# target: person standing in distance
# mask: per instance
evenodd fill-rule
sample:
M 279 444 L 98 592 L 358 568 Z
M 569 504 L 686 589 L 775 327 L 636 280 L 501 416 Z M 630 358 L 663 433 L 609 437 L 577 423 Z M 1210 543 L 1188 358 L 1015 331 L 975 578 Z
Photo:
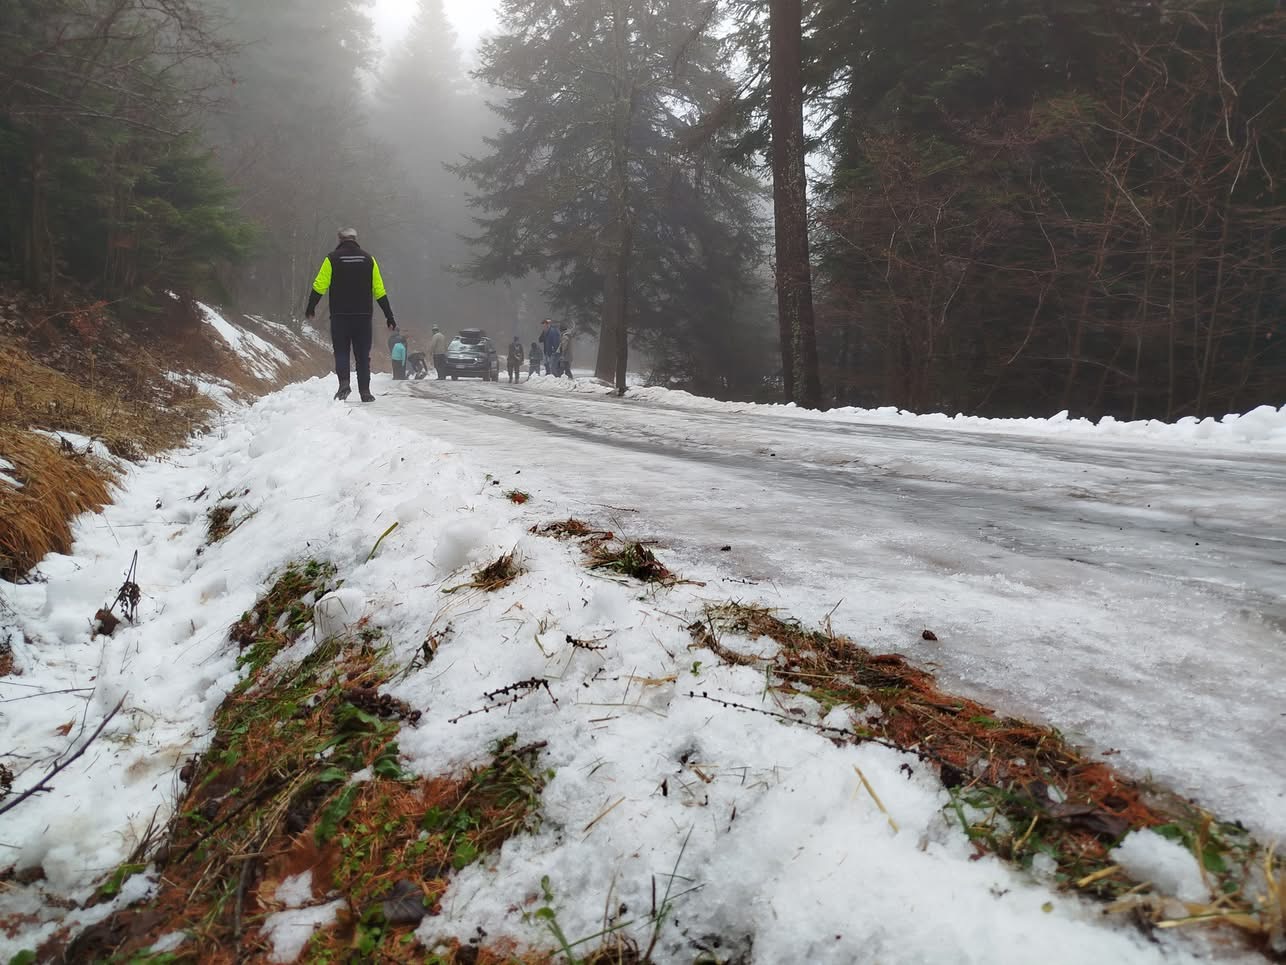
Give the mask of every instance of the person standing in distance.
M 338 245 L 323 261 L 312 287 L 305 315 L 310 320 L 315 319 L 316 308 L 322 297 L 329 293 L 330 300 L 331 332 L 338 383 L 335 399 L 343 401 L 351 394 L 349 363 L 351 351 L 357 374 L 361 402 L 373 402 L 375 397 L 370 393 L 370 360 L 374 303 L 378 303 L 384 315 L 388 329 L 395 332 L 397 327 L 378 265 L 374 257 L 359 247 L 356 228 L 343 228 L 338 233 Z
M 543 319 L 539 338 L 544 354 L 546 375 L 557 376 L 561 374 L 561 363 L 559 353 L 561 334 L 558 328 L 554 327 L 551 319 Z
M 434 369 L 437 373 L 437 379 L 442 380 L 446 379 L 445 369 L 446 353 L 448 344 L 445 336 L 435 324 L 432 328 L 432 336 L 430 342 L 430 353 L 432 357 Z

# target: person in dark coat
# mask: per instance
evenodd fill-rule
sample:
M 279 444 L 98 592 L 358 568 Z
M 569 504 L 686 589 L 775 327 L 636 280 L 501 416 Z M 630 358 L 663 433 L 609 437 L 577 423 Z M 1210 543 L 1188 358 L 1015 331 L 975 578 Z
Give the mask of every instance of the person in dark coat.
M 559 353 L 559 346 L 561 338 L 561 333 L 557 327 L 553 326 L 551 319 L 543 319 L 539 338 L 544 352 L 545 374 L 557 376 L 561 374 L 561 365 Z
M 543 352 L 541 348 L 540 341 L 536 340 L 531 343 L 529 354 L 529 364 L 528 381 L 534 374 L 539 374 L 543 357 Z
M 512 339 L 508 348 L 507 361 L 508 376 L 510 384 L 520 381 L 521 371 L 524 360 L 524 350 L 519 338 L 516 334 Z
M 325 257 L 314 281 L 305 313 L 306 319 L 313 320 L 321 298 L 329 294 L 330 301 L 331 333 L 338 384 L 335 399 L 344 401 L 351 392 L 349 371 L 350 353 L 356 366 L 360 397 L 363 402 L 373 402 L 375 397 L 370 393 L 370 354 L 372 342 L 372 324 L 374 305 L 379 304 L 389 330 L 397 330 L 396 324 L 378 264 L 374 257 L 359 247 L 356 228 L 345 228 L 338 231 L 338 247 Z

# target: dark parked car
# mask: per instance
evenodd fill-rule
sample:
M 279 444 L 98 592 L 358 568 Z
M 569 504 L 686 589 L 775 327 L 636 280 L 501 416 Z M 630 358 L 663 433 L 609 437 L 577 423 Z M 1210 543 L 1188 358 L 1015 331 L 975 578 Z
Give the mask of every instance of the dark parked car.
M 482 329 L 463 329 L 451 342 L 447 349 L 444 368 L 444 373 L 454 380 L 462 377 L 471 378 L 481 378 L 486 381 L 497 381 L 499 373 L 499 362 L 497 350 Z

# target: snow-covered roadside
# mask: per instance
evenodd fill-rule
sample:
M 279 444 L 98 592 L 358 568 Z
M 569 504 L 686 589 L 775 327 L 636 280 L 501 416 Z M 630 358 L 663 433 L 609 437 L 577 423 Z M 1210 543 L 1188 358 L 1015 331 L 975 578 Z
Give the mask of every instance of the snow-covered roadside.
M 1121 421 L 1107 415 L 1096 422 L 1081 418 L 1070 418 L 1065 411 L 1048 418 L 994 418 L 936 413 L 919 414 L 891 407 L 874 408 L 841 407 L 819 412 L 788 404 L 765 404 L 725 402 L 659 386 L 631 385 L 626 397 L 684 410 L 731 413 L 752 412 L 758 415 L 869 425 L 883 425 L 938 430 L 953 430 L 1099 441 L 1137 441 L 1152 444 L 1227 448 L 1250 447 L 1260 451 L 1286 452 L 1286 407 L 1260 406 L 1244 414 L 1232 413 L 1218 419 L 1187 417 L 1170 424 L 1157 420 Z M 615 390 L 590 377 L 572 379 L 537 376 L 530 380 L 531 387 L 543 391 L 600 395 L 613 395 Z
M 259 316 L 244 316 L 241 324 L 231 321 L 220 310 L 199 301 L 196 305 L 204 320 L 240 359 L 249 374 L 269 384 L 277 382 L 292 363 L 292 355 L 297 356 L 306 349 L 324 346 L 329 349 L 328 342 L 317 329 L 306 323 L 297 331 L 284 324 Z M 284 349 L 251 330 L 245 322 L 253 323 L 285 344 Z
M 163 822 L 178 793 L 177 768 L 208 741 L 211 715 L 238 676 L 227 629 L 254 601 L 282 563 L 310 555 L 336 563 L 353 619 L 368 615 L 392 644 L 396 662 L 408 664 L 429 632 L 451 628 L 431 665 L 399 684 L 395 693 L 425 714 L 398 737 L 410 769 L 428 776 L 481 762 L 490 743 L 510 733 L 549 744 L 543 762 L 557 772 L 544 791 L 544 824 L 539 834 L 512 839 L 494 860 L 465 869 L 419 934 L 427 942 L 485 932 L 551 947 L 550 934 L 519 911 L 547 877 L 561 929 L 573 940 L 598 933 L 607 901 L 645 919 L 654 876 L 661 892 L 676 874 L 677 920 L 662 934 L 657 961 L 691 961 L 695 945 L 717 936 L 725 954 L 751 948 L 753 961 L 1183 961 L 1193 957 L 1175 945 L 1152 945 L 1133 929 L 1103 920 L 1100 909 L 1060 895 L 989 858 L 977 860 L 958 826 L 943 819 L 944 792 L 933 772 L 912 756 L 873 746 L 836 746 L 817 734 L 687 697 L 689 690 L 759 705 L 765 677 L 753 668 L 724 667 L 707 651 L 690 651 L 686 624 L 715 593 L 690 585 L 655 593 L 586 572 L 573 548 L 527 533 L 533 523 L 568 516 L 567 507 L 539 500 L 521 510 L 502 496 L 522 476 L 494 479 L 427 435 L 383 422 L 381 406 L 332 405 L 327 384 L 316 379 L 267 397 L 170 461 L 133 468 L 115 505 L 78 523 L 75 553 L 42 563 L 37 583 L 4 589 L 19 628 L 11 638 L 23 676 L 0 680 L 0 746 L 25 768 L 14 788 L 20 792 L 124 698 L 124 708 L 89 752 L 53 782 L 54 790 L 4 816 L 0 841 L 19 871 L 42 867 L 45 881 L 0 893 L 0 915 L 29 910 L 38 892 L 84 902 L 97 881 L 126 860 L 153 817 Z M 143 598 L 137 626 L 122 626 L 113 637 L 90 637 L 90 619 L 116 592 L 137 549 Z M 440 591 L 466 581 L 469 569 L 514 549 L 527 572 L 497 594 Z M 483 694 L 532 676 L 547 678 L 557 705 L 538 693 L 507 710 L 449 721 L 484 705 Z M 206 512 L 219 501 L 237 504 L 230 536 L 206 546 Z M 54 927 L 51 922 L 0 940 L 0 956 L 31 946 Z M 857 769 L 877 792 L 897 831 L 862 786 Z M 601 652 L 575 648 L 567 637 L 603 641 Z M 398 523 L 371 558 L 376 539 Z M 631 930 L 647 944 L 645 923 Z

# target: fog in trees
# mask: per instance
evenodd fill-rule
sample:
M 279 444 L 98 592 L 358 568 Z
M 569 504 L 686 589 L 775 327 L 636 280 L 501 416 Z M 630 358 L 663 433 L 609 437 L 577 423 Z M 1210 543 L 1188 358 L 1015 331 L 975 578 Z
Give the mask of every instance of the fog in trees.
M 108 300 L 124 318 L 156 315 L 198 297 L 298 324 L 311 276 L 340 226 L 354 225 L 383 266 L 399 318 L 412 334 L 475 325 L 529 343 L 544 315 L 578 326 L 578 362 L 623 389 L 627 373 L 718 397 L 821 405 L 887 405 L 990 415 L 1203 416 L 1282 402 L 1286 391 L 1286 14 L 1275 0 L 1072 1 L 1067 3 L 837 0 L 585 0 L 571 4 L 506 0 L 480 51 L 461 49 L 441 0 L 407 0 L 407 25 L 391 36 L 372 19 L 373 0 L 0 0 L 0 158 L 8 189 L 0 201 L 0 279 L 50 300 Z M 814 323 L 807 322 L 803 285 L 810 276 Z M 594 358 L 584 337 L 603 337 Z

